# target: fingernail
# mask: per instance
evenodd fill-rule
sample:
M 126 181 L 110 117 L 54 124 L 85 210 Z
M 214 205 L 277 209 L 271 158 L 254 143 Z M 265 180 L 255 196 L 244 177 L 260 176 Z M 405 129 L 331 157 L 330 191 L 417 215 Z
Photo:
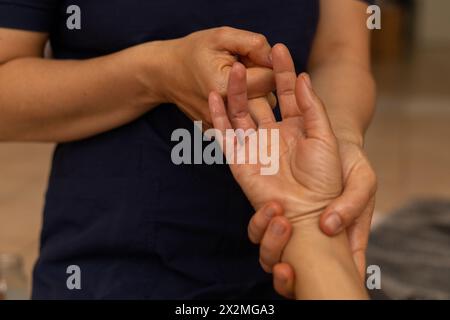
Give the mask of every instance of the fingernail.
M 283 235 L 286 229 L 284 225 L 280 223 L 276 222 L 272 224 L 271 229 L 274 234 L 278 236 Z
M 310 77 L 307 73 L 303 73 L 302 76 L 308 88 L 312 90 L 312 85 Z
M 270 220 L 271 219 L 275 216 L 275 211 L 272 207 L 268 207 L 264 209 L 264 213 L 266 217 Z
M 329 215 L 329 216 L 325 221 L 324 223 L 326 227 L 331 233 L 336 234 L 340 232 L 342 228 L 342 221 L 340 217 L 337 213 L 333 213 Z

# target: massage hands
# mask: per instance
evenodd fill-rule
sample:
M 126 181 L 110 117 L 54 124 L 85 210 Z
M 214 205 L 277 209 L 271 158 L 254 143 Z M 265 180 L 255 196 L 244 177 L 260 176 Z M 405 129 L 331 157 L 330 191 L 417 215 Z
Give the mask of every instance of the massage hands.
M 248 98 L 268 97 L 271 104 L 275 104 L 272 92 L 274 88 L 272 65 L 270 56 L 271 52 L 271 47 L 263 35 L 228 27 L 222 27 L 193 33 L 183 38 L 160 42 L 163 44 L 162 63 L 164 70 L 162 88 L 165 101 L 176 104 L 187 116 L 194 120 L 202 120 L 207 127 L 211 124 L 211 120 L 208 105 L 208 95 L 212 90 L 224 96 L 227 90 L 228 79 L 232 65 L 239 59 L 248 67 L 247 72 Z
M 279 102 L 283 121 L 276 122 L 269 104 L 260 103 L 258 113 L 251 115 L 248 108 L 248 102 L 245 67 L 238 63 L 234 64 L 230 74 L 227 99 L 227 109 L 219 93 L 212 92 L 209 99 L 210 110 L 214 127 L 222 132 L 224 139 L 220 142 L 226 155 L 230 157 L 230 151 L 226 147 L 228 138 L 224 132 L 228 129 L 255 129 L 279 130 L 279 142 L 271 141 L 258 147 L 271 149 L 274 145 L 279 147 L 279 171 L 273 175 L 260 175 L 261 164 L 229 164 L 233 175 L 254 207 L 258 210 L 270 201 L 277 201 L 285 209 L 285 216 L 295 228 L 305 220 L 318 220 L 319 216 L 330 203 L 342 193 L 342 171 L 337 141 L 331 129 L 324 107 L 313 91 L 308 76 L 302 75 L 297 78 L 293 62 L 288 50 L 284 45 L 276 45 L 272 51 L 274 71 Z M 247 148 L 247 138 L 241 146 L 241 150 Z M 234 143 L 239 144 L 234 137 Z
M 344 190 L 341 196 L 334 200 L 325 210 L 320 219 L 320 228 L 331 237 L 345 229 L 349 238 L 353 259 L 363 280 L 366 275 L 365 251 L 367 247 L 372 215 L 374 209 L 376 186 L 376 176 L 360 144 L 344 139 L 338 141 L 343 169 L 344 185 Z M 278 293 L 288 298 L 294 298 L 295 273 L 289 264 L 281 262 L 281 257 L 284 249 L 290 239 L 291 233 L 291 226 L 289 222 L 283 215 L 283 208 L 277 203 L 271 202 L 256 212 L 249 223 L 248 232 L 250 240 L 254 243 L 260 245 L 260 263 L 265 271 L 273 273 L 274 281 L 274 286 Z M 335 230 L 330 230 L 325 222 L 331 213 L 341 216 L 342 225 Z

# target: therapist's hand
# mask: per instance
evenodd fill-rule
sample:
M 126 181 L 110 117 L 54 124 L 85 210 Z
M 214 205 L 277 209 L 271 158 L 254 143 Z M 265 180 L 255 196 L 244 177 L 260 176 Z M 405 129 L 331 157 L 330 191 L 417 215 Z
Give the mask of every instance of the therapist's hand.
M 363 280 L 366 275 L 366 264 L 365 253 L 367 248 L 371 222 L 375 204 L 375 195 L 377 187 L 377 182 L 376 175 L 362 147 L 353 142 L 344 140 L 338 140 L 343 169 L 344 185 L 344 189 L 342 195 L 333 201 L 327 208 L 322 215 L 320 221 L 321 230 L 332 237 L 346 228 L 349 239 L 354 261 Z
M 187 116 L 194 120 L 202 120 L 208 128 L 211 124 L 211 119 L 208 107 L 208 96 L 211 91 L 217 92 L 224 98 L 226 94 L 229 75 L 233 63 L 239 60 L 243 62 L 247 68 L 247 83 L 249 98 L 269 97 L 270 102 L 275 103 L 271 93 L 274 89 L 274 82 L 271 59 L 271 47 L 263 35 L 247 31 L 226 27 L 220 27 L 196 32 L 179 39 L 164 41 L 165 52 L 162 63 L 164 63 L 165 73 L 163 80 L 166 100 L 177 105 Z
M 362 278 L 366 277 L 366 263 L 365 252 L 367 248 L 371 221 L 375 203 L 376 181 L 376 176 L 364 151 L 359 145 L 353 142 L 344 140 L 338 140 L 344 177 L 344 190 L 341 196 L 332 202 L 321 216 L 320 223 L 321 230 L 330 236 L 334 235 L 334 231 L 328 227 L 325 221 L 332 214 L 336 212 L 342 220 L 343 226 L 336 229 L 346 228 L 349 239 L 354 261 Z M 273 274 L 274 286 L 278 293 L 288 298 L 293 298 L 294 292 L 295 275 L 292 267 L 285 263 L 281 263 L 281 255 L 289 239 L 291 227 L 288 220 L 282 216 L 284 211 L 278 203 L 269 203 L 254 214 L 248 225 L 249 237 L 252 242 L 260 245 L 260 263 L 264 270 Z M 283 225 L 282 232 L 273 232 L 281 228 L 273 229 L 274 224 Z

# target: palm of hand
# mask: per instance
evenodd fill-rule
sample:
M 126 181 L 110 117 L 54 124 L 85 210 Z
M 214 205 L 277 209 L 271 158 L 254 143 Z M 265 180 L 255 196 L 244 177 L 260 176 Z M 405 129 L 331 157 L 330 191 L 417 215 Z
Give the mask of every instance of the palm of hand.
M 294 64 L 287 48 L 280 44 L 272 49 L 274 72 L 281 113 L 283 121 L 277 122 L 270 107 L 264 99 L 258 99 L 256 103 L 248 100 L 245 67 L 239 63 L 234 64 L 230 73 L 227 97 L 227 107 L 219 94 L 214 92 L 210 94 L 209 105 L 214 127 L 222 133 L 220 142 L 234 176 L 248 198 L 257 210 L 270 201 L 276 200 L 284 207 L 286 216 L 293 222 L 317 215 L 333 200 L 339 196 L 342 190 L 342 170 L 337 142 L 331 127 L 323 104 L 313 91 L 309 78 L 305 75 L 296 76 Z M 261 154 L 271 155 L 269 159 L 278 162 L 279 168 L 270 175 L 262 174 L 266 161 L 261 161 Z M 243 136 L 238 131 L 246 131 Z M 253 134 L 248 134 L 250 130 L 254 130 Z M 248 153 L 250 161 L 246 161 Z M 230 131 L 236 133 L 229 135 Z
M 242 164 L 230 164 L 231 171 L 249 200 L 257 210 L 270 201 L 275 200 L 282 204 L 286 211 L 286 216 L 293 222 L 299 219 L 308 218 L 319 213 L 334 199 L 340 194 L 342 187 L 341 166 L 336 143 L 318 139 L 307 139 L 303 133 L 303 117 L 291 117 L 278 122 L 263 125 L 258 128 L 256 134 L 262 129 L 266 129 L 269 137 L 272 130 L 277 130 L 280 139 L 259 139 L 258 148 L 264 151 L 279 149 L 279 169 L 275 174 L 267 175 L 261 175 L 261 169 L 265 166 L 259 161 L 255 164 L 246 163 Z M 239 147 L 238 153 L 249 149 L 247 145 L 251 139 L 246 139 L 244 144 Z

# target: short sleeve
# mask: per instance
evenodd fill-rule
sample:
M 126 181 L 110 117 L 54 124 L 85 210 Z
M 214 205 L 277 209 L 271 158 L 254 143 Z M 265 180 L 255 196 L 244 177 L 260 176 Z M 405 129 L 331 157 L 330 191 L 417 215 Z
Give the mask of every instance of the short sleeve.
M 48 32 L 51 30 L 55 17 L 58 4 L 58 0 L 0 0 L 0 27 L 7 28 L 27 30 L 31 31 Z

